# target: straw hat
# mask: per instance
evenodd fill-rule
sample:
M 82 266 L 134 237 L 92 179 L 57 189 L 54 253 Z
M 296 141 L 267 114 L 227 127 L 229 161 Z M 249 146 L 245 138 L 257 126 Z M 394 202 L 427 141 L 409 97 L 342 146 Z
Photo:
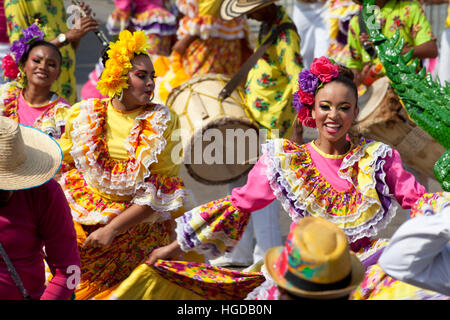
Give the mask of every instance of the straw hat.
M 276 247 L 268 250 L 265 256 L 265 266 L 271 278 L 275 281 L 277 285 L 294 295 L 311 299 L 333 299 L 347 296 L 363 280 L 365 268 L 353 252 L 350 252 L 346 236 L 342 230 L 334 224 L 322 218 L 314 217 L 305 217 L 293 228 L 289 234 L 284 247 Z
M 223 20 L 231 20 L 235 18 L 239 17 L 245 14 L 249 13 L 255 9 L 261 8 L 279 0 L 224 0 L 221 5 L 220 11 L 220 15 Z
M 15 120 L 6 117 L 0 116 L 0 189 L 7 190 L 15 190 L 26 189 L 42 185 L 53 177 L 59 169 L 62 161 L 62 152 L 57 142 L 49 136 L 36 128 L 18 124 Z

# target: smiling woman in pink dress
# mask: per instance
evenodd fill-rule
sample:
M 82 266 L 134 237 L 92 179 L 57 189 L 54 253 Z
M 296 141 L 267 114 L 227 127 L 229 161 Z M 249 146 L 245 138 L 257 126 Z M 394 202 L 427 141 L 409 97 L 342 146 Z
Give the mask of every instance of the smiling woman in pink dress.
M 5 71 L 5 75 L 13 80 L 0 87 L 0 115 L 12 118 L 20 123 L 38 128 L 55 138 L 59 138 L 64 131 L 64 118 L 66 110 L 70 107 L 69 103 L 56 93 L 51 91 L 51 86 L 58 78 L 61 72 L 62 57 L 58 48 L 51 43 L 43 40 L 43 32 L 34 24 L 23 31 L 23 37 L 13 43 L 11 50 L 15 58 L 8 54 L 2 61 L 2 67 Z
M 388 145 L 353 134 L 352 125 L 359 112 L 357 91 L 351 70 L 337 65 L 325 57 L 313 59 L 310 69 L 303 69 L 298 78 L 299 89 L 293 98 L 299 124 L 318 129 L 318 139 L 302 145 L 286 139 L 272 139 L 263 144 L 261 157 L 249 173 L 246 185 L 233 189 L 230 195 L 196 207 L 176 219 L 177 240 L 166 246 L 155 249 L 145 263 L 171 283 L 178 286 L 178 296 L 184 289 L 206 299 L 228 299 L 237 297 L 222 289 L 224 276 L 229 273 L 226 269 L 202 264 L 195 264 L 183 261 L 164 261 L 157 259 L 176 259 L 184 252 L 195 251 L 211 259 L 233 249 L 245 230 L 251 215 L 276 200 L 280 201 L 284 209 L 293 220 L 292 228 L 299 220 L 309 216 L 324 218 L 341 228 L 347 237 L 350 248 L 358 257 L 366 268 L 376 264 L 388 241 L 377 236 L 390 222 L 395 215 L 399 205 L 405 209 L 411 209 L 419 202 L 429 199 L 423 186 L 417 182 L 412 174 L 404 170 L 400 154 Z M 263 268 L 264 283 L 260 283 L 261 272 L 233 274 L 234 287 L 244 298 L 261 300 L 278 298 L 280 294 L 274 282 Z M 140 276 L 140 268 L 113 294 L 117 298 L 141 298 L 142 286 L 152 292 L 144 297 L 162 296 L 167 299 L 174 298 L 155 286 L 155 278 Z M 243 277 L 247 279 L 255 276 L 255 281 L 239 281 Z

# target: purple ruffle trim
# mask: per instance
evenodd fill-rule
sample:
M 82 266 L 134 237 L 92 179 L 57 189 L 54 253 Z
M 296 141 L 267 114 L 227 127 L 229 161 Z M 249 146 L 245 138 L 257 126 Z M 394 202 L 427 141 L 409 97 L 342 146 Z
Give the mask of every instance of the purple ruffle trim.
M 381 167 L 375 174 L 376 185 L 375 185 L 380 201 L 381 206 L 380 210 L 382 210 L 383 214 L 381 218 L 377 215 L 371 220 L 367 221 L 368 225 L 374 224 L 369 228 L 372 229 L 376 226 L 380 225 L 387 218 L 389 218 L 389 212 L 392 205 L 392 200 L 390 195 L 384 194 L 384 191 L 387 187 L 384 181 L 383 177 L 384 173 Z M 280 173 L 276 172 L 274 174 L 274 180 L 276 183 L 276 185 L 283 198 L 289 202 L 291 215 L 294 213 L 295 217 L 292 217 L 295 220 L 302 218 L 309 215 L 309 213 L 297 207 L 295 204 L 297 200 L 293 200 L 288 196 L 289 192 L 281 183 L 278 183 L 280 177 L 281 177 Z M 357 252 L 360 248 L 365 246 L 364 238 L 360 238 L 355 240 L 350 244 L 353 244 L 352 250 Z M 348 201 L 351 195 L 345 194 L 343 201 Z M 378 159 L 376 166 L 378 166 L 378 162 L 384 159 Z M 376 218 L 378 221 L 374 222 Z M 370 240 L 367 236 L 366 239 Z M 375 229 L 373 233 L 376 233 Z
M 190 210 L 182 216 L 176 219 L 177 225 L 182 228 L 177 228 L 178 240 L 181 238 L 183 243 L 180 243 L 183 250 L 188 252 L 191 248 L 201 254 L 203 254 L 208 257 L 216 257 L 221 254 L 220 250 L 212 243 L 202 243 L 198 238 L 195 231 L 188 222 L 192 219 L 193 214 Z M 182 232 L 182 234 L 179 233 Z

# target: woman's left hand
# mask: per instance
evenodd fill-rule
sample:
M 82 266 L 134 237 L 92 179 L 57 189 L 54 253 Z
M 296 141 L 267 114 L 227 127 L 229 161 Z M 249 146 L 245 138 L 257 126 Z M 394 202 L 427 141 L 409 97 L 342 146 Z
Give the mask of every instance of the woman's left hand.
M 89 247 L 87 246 L 94 247 L 104 247 L 110 245 L 116 236 L 117 234 L 108 229 L 107 226 L 100 228 L 93 232 L 87 237 L 82 246 L 82 248 Z

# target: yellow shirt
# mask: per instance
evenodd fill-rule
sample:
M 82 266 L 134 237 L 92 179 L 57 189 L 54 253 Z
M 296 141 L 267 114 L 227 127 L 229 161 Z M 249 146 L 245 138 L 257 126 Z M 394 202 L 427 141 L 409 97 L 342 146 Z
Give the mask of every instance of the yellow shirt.
M 220 7 L 222 2 L 223 1 L 215 0 L 202 0 L 198 1 L 198 12 L 199 16 L 205 16 L 210 15 L 215 16 L 219 16 Z
M 253 119 L 260 125 L 261 129 L 267 129 L 269 137 L 277 136 L 271 130 L 279 130 L 279 137 L 289 137 L 292 131 L 292 124 L 296 117 L 296 112 L 292 104 L 292 95 L 298 88 L 298 76 L 303 67 L 302 58 L 300 54 L 300 39 L 298 35 L 294 30 L 289 29 L 281 33 L 249 72 L 245 86 L 246 102 L 247 107 Z M 258 37 L 257 48 L 262 45 L 271 34 L 275 28 L 285 22 L 292 23 L 284 8 L 280 7 L 278 11 L 273 13 L 278 16 L 271 30 L 267 35 Z
M 143 113 L 143 107 L 129 112 L 122 112 L 115 109 L 110 102 L 108 103 L 105 130 L 106 143 L 109 155 L 112 159 L 119 160 L 126 160 L 128 157 L 128 152 L 124 143 L 128 137 L 132 128 L 135 124 L 137 117 Z M 181 143 L 181 140 L 172 139 L 172 132 L 180 127 L 178 116 L 170 110 L 170 119 L 167 123 L 167 127 L 162 136 L 166 141 L 166 145 L 157 157 L 157 161 L 153 162 L 150 168 L 151 173 L 167 176 L 177 176 L 179 171 L 180 165 L 172 162 L 172 152 L 175 147 Z M 80 112 L 80 103 L 76 103 L 73 107 L 69 109 L 69 113 L 66 119 L 65 133 L 61 137 L 59 141 L 63 154 L 63 160 L 68 163 L 74 163 L 73 159 L 70 153 L 73 145 L 70 133 L 73 129 L 73 125 Z

